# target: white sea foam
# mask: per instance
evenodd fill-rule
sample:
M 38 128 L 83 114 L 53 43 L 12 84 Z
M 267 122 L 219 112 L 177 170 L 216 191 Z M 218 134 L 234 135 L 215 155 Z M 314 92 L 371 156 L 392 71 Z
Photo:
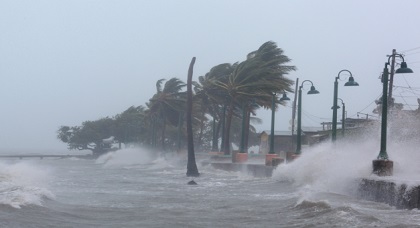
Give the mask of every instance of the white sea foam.
M 0 204 L 7 205 L 17 208 L 27 205 L 42 205 L 43 198 L 55 198 L 52 192 L 48 190 L 48 183 L 50 180 L 49 170 L 43 167 L 40 167 L 28 162 L 18 162 L 20 163 L 10 164 L 0 163 Z
M 327 192 L 348 193 L 358 186 L 353 183 L 361 178 L 370 176 L 372 171 L 372 160 L 376 157 L 378 153 L 374 143 L 369 141 L 365 141 L 358 144 L 351 144 L 347 142 L 338 142 L 335 146 L 330 143 L 324 143 L 314 147 L 305 149 L 301 157 L 290 163 L 278 167 L 273 174 L 273 178 L 280 180 L 290 180 L 296 185 L 317 191 Z
M 135 148 L 126 148 L 128 149 L 124 149 L 113 152 L 108 153 L 101 156 L 96 160 L 96 164 L 102 164 L 106 167 L 115 167 L 130 166 L 137 165 L 148 164 L 152 162 L 156 156 L 153 156 L 152 152 L 145 150 L 147 149 Z
M 420 159 L 420 154 L 413 142 L 400 142 L 389 140 L 388 145 L 387 152 L 390 158 L 394 163 L 394 172 L 392 177 L 378 177 L 372 174 L 372 162 L 379 154 L 380 146 L 378 138 L 362 141 L 338 141 L 334 146 L 330 141 L 310 148 L 306 148 L 300 157 L 292 162 L 278 167 L 273 174 L 273 178 L 277 180 L 286 180 L 291 181 L 305 192 L 305 196 L 300 197 L 303 199 L 310 198 L 311 193 L 324 192 L 332 192 L 342 194 L 352 194 L 356 191 L 358 186 L 357 182 L 362 178 L 374 178 L 394 181 L 398 184 L 406 184 L 409 186 L 418 186 L 420 183 L 420 179 L 418 175 L 420 168 L 417 163 Z

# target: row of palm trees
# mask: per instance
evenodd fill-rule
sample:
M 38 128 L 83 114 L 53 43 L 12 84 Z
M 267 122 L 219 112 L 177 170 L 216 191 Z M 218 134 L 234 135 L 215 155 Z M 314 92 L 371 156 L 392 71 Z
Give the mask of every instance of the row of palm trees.
M 194 143 L 199 151 L 222 151 L 226 154 L 230 153 L 232 145 L 231 140 L 237 144 L 241 140 L 244 149 L 248 148 L 248 142 L 254 139 L 253 146 L 257 143 L 256 137 L 252 137 L 248 140 L 248 130 L 256 136 L 256 129 L 250 124 L 251 120 L 259 120 L 250 116 L 259 108 L 271 109 L 271 102 L 274 93 L 291 92 L 292 81 L 286 77 L 289 72 L 295 70 L 294 66 L 286 65 L 291 61 L 276 44 L 270 41 L 263 44 L 259 49 L 248 54 L 246 60 L 241 62 L 220 64 L 211 68 L 207 73 L 191 83 L 193 87 L 192 108 L 192 123 Z M 156 92 L 144 106 L 130 107 L 123 112 L 111 118 L 107 117 L 94 121 L 86 121 L 80 126 L 61 126 L 57 132 L 57 136 L 62 142 L 67 143 L 70 149 L 80 149 L 101 150 L 103 139 L 112 136 L 122 145 L 136 144 L 149 145 L 162 151 L 173 150 L 180 150 L 185 147 L 187 139 L 187 130 L 184 123 L 186 112 L 187 93 L 184 89 L 187 85 L 178 78 L 172 78 L 168 80 L 161 79 L 156 82 Z M 280 103 L 276 96 L 276 106 Z
M 244 61 L 231 64 L 225 63 L 215 66 L 203 76 L 199 76 L 197 81 L 193 82 L 194 89 L 193 104 L 193 122 L 196 145 L 200 146 L 210 144 L 213 151 L 219 150 L 218 142 L 222 141 L 220 150 L 229 155 L 231 148 L 231 138 L 239 135 L 238 129 L 233 135 L 231 131 L 233 126 L 240 126 L 241 119 L 245 120 L 245 129 L 254 129 L 250 125 L 251 115 L 259 108 L 270 109 L 273 95 L 285 92 L 292 92 L 293 81 L 285 76 L 291 71 L 297 70 L 295 66 L 286 65 L 291 61 L 274 42 L 270 41 L 263 44 L 256 50 L 248 54 Z M 178 78 L 172 78 L 168 80 L 161 79 L 156 82 L 156 92 L 146 104 L 144 120 L 151 133 L 149 137 L 149 143 L 156 148 L 159 141 L 163 150 L 170 145 L 181 148 L 180 134 L 185 140 L 185 131 L 183 125 L 183 120 L 186 108 L 186 91 L 183 90 L 186 84 Z M 166 135 L 169 132 L 176 132 L 177 142 Z M 247 134 L 245 134 L 245 144 L 248 144 Z M 276 96 L 276 106 L 280 103 Z

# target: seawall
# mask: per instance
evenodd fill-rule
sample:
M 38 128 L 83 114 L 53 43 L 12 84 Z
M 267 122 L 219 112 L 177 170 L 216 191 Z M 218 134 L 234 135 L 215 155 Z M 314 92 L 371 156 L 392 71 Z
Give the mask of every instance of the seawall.
M 406 184 L 398 184 L 392 181 L 384 180 L 362 179 L 359 186 L 358 193 L 360 198 L 377 202 L 385 203 L 400 209 L 412 209 L 416 208 L 420 209 L 420 185 L 415 185 L 409 186 Z
M 271 177 L 274 169 L 275 169 L 275 167 L 269 166 L 263 165 L 265 164 L 251 164 L 231 163 L 215 162 L 211 162 L 210 164 L 213 168 L 228 171 L 242 172 L 255 177 Z

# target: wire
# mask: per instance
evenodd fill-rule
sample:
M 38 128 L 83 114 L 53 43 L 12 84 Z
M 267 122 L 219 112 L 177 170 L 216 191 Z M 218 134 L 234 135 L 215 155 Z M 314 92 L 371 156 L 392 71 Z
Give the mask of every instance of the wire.
M 420 52 L 413 52 L 415 53 L 404 54 L 404 56 L 414 55 L 415 54 L 419 54 Z
M 321 122 L 318 120 L 312 119 L 314 118 L 310 116 L 313 116 L 307 113 L 303 112 L 304 116 L 306 117 L 313 122 L 318 124 Z M 316 117 L 320 119 L 322 118 Z
M 419 49 L 420 49 L 420 45 L 419 47 L 411 48 L 400 52 L 400 53 L 404 53 Z

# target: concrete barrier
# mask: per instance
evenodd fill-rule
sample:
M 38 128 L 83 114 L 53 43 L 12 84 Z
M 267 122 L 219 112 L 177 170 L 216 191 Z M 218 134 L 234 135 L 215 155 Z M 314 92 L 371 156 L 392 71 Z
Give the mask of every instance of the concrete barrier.
M 412 209 L 416 208 L 420 209 L 420 186 L 415 186 L 409 187 L 405 184 L 397 184 L 391 181 L 377 180 L 366 179 L 362 179 L 359 186 L 358 193 L 360 198 L 377 202 L 385 203 L 400 209 Z
M 209 164 L 214 168 L 219 169 L 227 171 L 235 171 L 235 172 L 239 171 L 255 177 L 271 177 L 274 169 L 276 168 L 271 166 L 266 166 L 262 164 L 250 164 L 230 163 L 217 163 L 213 162 Z

